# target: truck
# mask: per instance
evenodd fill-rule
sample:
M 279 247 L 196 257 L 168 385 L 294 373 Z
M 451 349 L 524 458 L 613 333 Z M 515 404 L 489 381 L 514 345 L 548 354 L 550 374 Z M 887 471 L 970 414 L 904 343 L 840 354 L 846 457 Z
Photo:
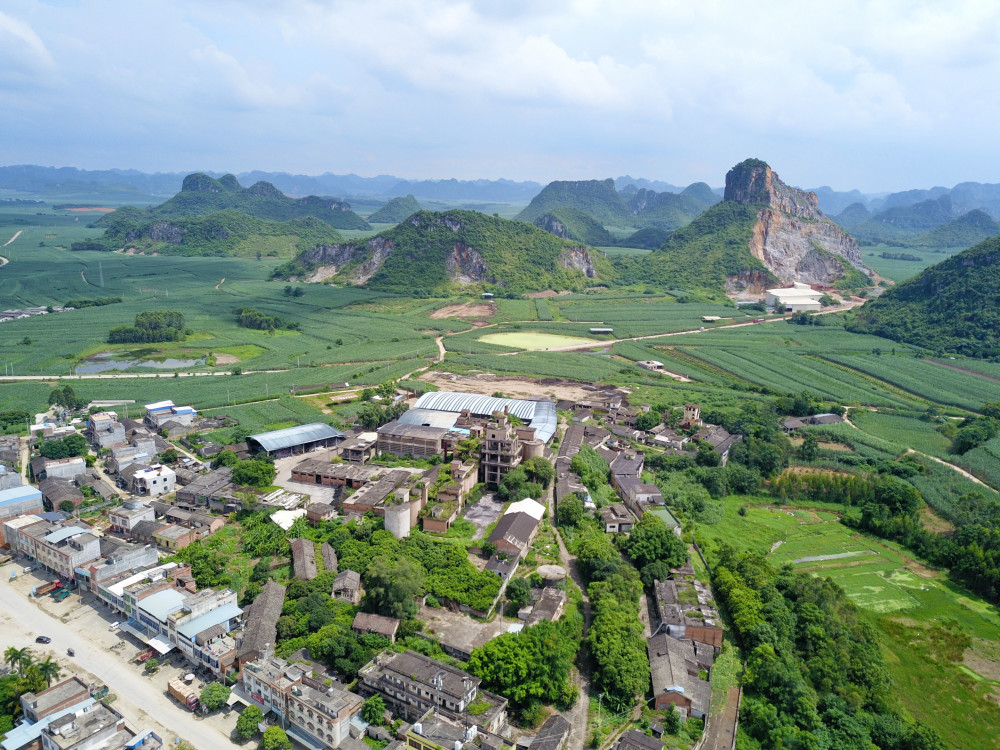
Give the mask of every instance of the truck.
M 56 579 L 56 580 L 33 587 L 32 596 L 39 597 L 56 589 L 61 587 L 63 585 L 60 580 Z
M 60 602 L 67 598 L 71 593 L 69 589 L 63 587 L 59 593 L 54 596 L 55 601 Z
M 197 708 L 199 701 L 199 696 L 197 690 L 193 687 L 186 684 L 181 678 L 175 678 L 168 681 L 168 690 L 171 696 L 172 696 L 188 709 L 193 711 Z

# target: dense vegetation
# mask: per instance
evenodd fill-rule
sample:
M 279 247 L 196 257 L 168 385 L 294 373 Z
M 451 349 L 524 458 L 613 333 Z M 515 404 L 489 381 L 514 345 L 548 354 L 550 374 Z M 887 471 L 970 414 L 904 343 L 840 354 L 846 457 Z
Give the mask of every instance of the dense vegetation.
M 790 565 L 776 571 L 762 556 L 752 553 L 738 554 L 725 545 L 719 552 L 712 573 L 714 591 L 728 611 L 737 636 L 747 656 L 744 699 L 741 710 L 739 747 L 745 750 L 783 747 L 822 750 L 868 750 L 874 745 L 885 750 L 944 750 L 944 745 L 934 732 L 920 723 L 910 724 L 902 715 L 891 693 L 891 684 L 875 631 L 861 619 L 841 588 L 831 581 L 792 571 Z
M 65 303 L 65 307 L 71 307 L 75 309 L 83 309 L 89 307 L 96 307 L 120 303 L 123 301 L 123 297 L 112 297 L 74 299 L 70 300 Z
M 749 249 L 749 243 L 760 206 L 725 201 L 707 210 L 687 226 L 673 232 L 661 250 L 645 256 L 622 258 L 616 266 L 623 283 L 647 283 L 669 288 L 695 288 L 711 290 L 720 298 L 725 298 L 721 287 L 727 278 L 743 275 L 754 274 L 767 283 L 777 282 L 763 263 L 753 256 Z
M 192 256 L 241 256 L 245 257 L 282 256 L 287 257 L 320 244 L 340 241 L 340 236 L 332 226 L 313 216 L 298 217 L 283 221 L 261 219 L 233 209 L 203 215 L 183 216 L 171 219 L 153 219 L 135 207 L 124 207 L 101 219 L 98 224 L 107 228 L 102 237 L 72 244 L 75 251 L 114 251 L 128 248 L 147 253 Z
M 276 315 L 270 315 L 250 307 L 241 307 L 236 312 L 238 322 L 241 327 L 257 330 L 273 331 L 279 329 L 297 330 L 300 325 L 296 322 L 289 322 Z
M 396 197 L 391 199 L 383 206 L 367 218 L 370 223 L 399 223 L 411 215 L 423 209 L 412 194 L 404 197 Z
M 583 242 L 590 245 L 605 246 L 615 245 L 616 239 L 598 221 L 582 211 L 572 206 L 560 206 L 540 216 L 533 221 L 535 225 L 561 238 Z
M 953 352 L 979 358 L 1000 358 L 1000 238 L 993 238 L 951 257 L 939 264 L 926 269 L 914 278 L 901 283 L 863 306 L 845 326 L 851 331 L 877 335 L 898 341 L 908 342 L 941 352 Z
M 604 226 L 631 226 L 633 220 L 625 202 L 616 190 L 613 179 L 600 180 L 570 181 L 555 181 L 548 184 L 516 218 L 521 221 L 534 223 L 542 216 L 562 207 L 574 208 Z
M 183 340 L 185 335 L 184 316 L 181 311 L 157 310 L 138 313 L 133 326 L 118 326 L 111 329 L 108 339 L 108 343 L 152 343 L 178 341 Z
M 535 226 L 470 211 L 454 210 L 440 213 L 422 211 L 395 227 L 366 240 L 303 253 L 293 262 L 277 269 L 276 274 L 284 277 L 307 274 L 325 262 L 336 264 L 338 273 L 332 279 L 351 282 L 363 269 L 366 278 L 373 271 L 365 286 L 417 296 L 444 292 L 455 288 L 461 276 L 483 283 L 482 287 L 505 295 L 549 288 L 579 290 L 611 276 L 610 264 L 599 256 L 591 255 L 587 249 L 557 238 Z M 593 280 L 569 264 L 574 251 L 584 262 L 589 259 L 596 270 Z M 374 269 L 364 265 L 383 258 L 383 262 Z

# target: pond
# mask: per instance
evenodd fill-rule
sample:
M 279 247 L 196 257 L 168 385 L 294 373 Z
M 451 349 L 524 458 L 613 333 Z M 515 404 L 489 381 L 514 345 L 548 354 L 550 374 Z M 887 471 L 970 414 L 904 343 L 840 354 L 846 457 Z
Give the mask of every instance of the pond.
M 146 359 L 135 358 L 125 359 L 120 358 L 122 353 L 110 352 L 103 352 L 88 358 L 74 369 L 74 374 L 95 374 L 114 370 L 123 371 L 136 367 L 156 369 L 173 370 L 205 365 L 205 357 L 185 359 L 180 358 Z

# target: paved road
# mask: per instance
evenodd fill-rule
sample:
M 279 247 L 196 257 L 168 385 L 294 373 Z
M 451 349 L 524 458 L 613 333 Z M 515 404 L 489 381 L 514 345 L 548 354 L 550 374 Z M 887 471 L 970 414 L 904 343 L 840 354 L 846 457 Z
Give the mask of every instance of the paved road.
M 4 646 L 29 647 L 38 653 L 51 649 L 60 663 L 75 662 L 111 688 L 118 698 L 113 705 L 128 721 L 134 729 L 153 728 L 169 743 L 178 735 L 199 750 L 214 750 L 231 744 L 230 738 L 211 724 L 195 718 L 172 701 L 165 692 L 166 677 L 143 677 L 117 654 L 92 642 L 71 627 L 45 612 L 6 582 L 10 565 L 0 570 L 3 580 L 0 584 L 0 644 Z M 35 645 L 35 636 L 44 634 L 53 638 L 50 646 Z M 75 657 L 66 657 L 66 648 L 75 649 Z

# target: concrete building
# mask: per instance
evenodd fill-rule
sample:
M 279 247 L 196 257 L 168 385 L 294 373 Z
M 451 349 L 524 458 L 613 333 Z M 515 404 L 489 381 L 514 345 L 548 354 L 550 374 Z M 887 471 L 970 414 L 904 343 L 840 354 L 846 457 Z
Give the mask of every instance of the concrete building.
M 175 524 L 168 524 L 158 529 L 153 535 L 153 539 L 158 546 L 171 551 L 176 551 L 186 547 L 198 539 L 198 534 L 195 529 Z
M 212 509 L 227 511 L 230 504 L 238 506 L 238 502 L 234 494 L 235 490 L 232 480 L 232 467 L 221 467 L 206 474 L 198 476 L 193 482 L 177 489 L 176 500 L 177 504 L 187 507 L 207 506 Z
M 44 512 L 43 498 L 42 493 L 36 488 L 28 485 L 24 485 L 8 489 L 0 490 L 0 521 L 24 515 Z
M 40 520 L 34 523 L 22 525 L 16 525 L 9 522 L 5 526 L 5 534 L 11 544 L 12 551 L 18 552 L 50 571 L 67 580 L 71 580 L 75 578 L 77 568 L 83 568 L 100 557 L 100 540 L 86 528 L 70 524 Z
M 111 412 L 99 412 L 89 416 L 87 424 L 91 445 L 97 450 L 109 448 L 110 446 L 126 442 L 127 438 L 125 425 L 118 421 L 116 413 Z
M 68 712 L 51 721 L 41 732 L 42 750 L 124 750 L 136 737 L 135 733 L 128 729 L 122 715 L 102 702 L 70 713 Z M 162 741 L 156 736 L 156 740 L 150 739 L 143 747 L 151 750 L 162 746 Z
M 378 694 L 394 712 L 408 721 L 417 721 L 431 709 L 451 719 L 464 720 L 487 731 L 497 733 L 506 725 L 506 700 L 480 690 L 481 680 L 468 673 L 416 652 L 408 650 L 399 654 L 389 651 L 383 652 L 359 672 L 360 689 L 368 694 Z M 468 713 L 469 705 L 478 700 L 482 700 L 491 706 L 483 712 L 474 716 Z
M 191 406 L 176 406 L 171 399 L 145 405 L 146 412 L 145 417 L 145 422 L 148 427 L 158 431 L 164 428 L 167 422 L 175 422 L 178 426 L 189 427 L 192 423 L 197 413 Z
M 765 296 L 765 306 L 774 307 L 777 312 L 784 312 L 817 311 L 823 308 L 820 299 L 825 292 L 813 290 L 810 285 L 799 282 L 794 282 L 791 287 L 768 289 Z
M 447 453 L 462 436 L 447 427 L 437 427 L 397 422 L 389 422 L 378 429 L 376 449 L 378 453 L 392 454 L 401 457 L 426 458 Z
M 109 509 L 108 516 L 111 531 L 129 536 L 138 523 L 144 521 L 155 521 L 155 513 L 153 508 L 140 501 L 133 499 L 116 508 Z
M 616 503 L 601 509 L 600 514 L 606 533 L 625 533 L 631 531 L 635 523 L 635 519 L 623 504 Z
M 135 495 L 155 497 L 171 493 L 175 490 L 176 474 L 172 469 L 161 464 L 156 464 L 135 473 L 132 479 L 132 491 Z
M 274 713 L 286 727 L 289 737 L 307 748 L 329 749 L 338 748 L 343 740 L 349 737 L 351 720 L 360 713 L 363 699 L 337 685 L 325 685 L 322 681 L 314 679 L 298 667 L 274 656 L 264 656 L 244 664 L 241 676 L 242 692 L 266 713 Z
M 721 649 L 723 637 L 722 621 L 714 604 L 710 590 L 691 576 L 678 576 L 666 581 L 656 581 L 654 585 L 655 604 L 659 622 L 653 633 L 663 632 L 674 638 L 687 639 L 708 645 L 717 651 Z
M 496 547 L 498 552 L 504 553 L 511 557 L 524 555 L 533 539 L 539 525 L 539 520 L 524 512 L 505 513 L 499 520 L 488 538 Z
M 44 463 L 43 474 L 45 478 L 61 478 L 71 480 L 84 473 L 87 468 L 85 460 L 80 456 L 60 459 L 46 459 Z
M 77 568 L 76 573 L 77 580 L 96 594 L 99 586 L 103 582 L 118 579 L 124 575 L 130 575 L 136 571 L 146 569 L 156 565 L 158 558 L 156 546 L 124 543 L 118 546 L 113 550 L 103 555 L 84 568 Z
M 376 456 L 378 436 L 376 432 L 365 432 L 353 437 L 348 438 L 338 446 L 338 451 L 341 458 L 349 463 L 363 465 Z
M 34 723 L 84 701 L 90 697 L 89 685 L 76 676 L 73 676 L 37 693 L 26 692 L 20 696 L 20 700 L 23 716 L 29 721 Z

